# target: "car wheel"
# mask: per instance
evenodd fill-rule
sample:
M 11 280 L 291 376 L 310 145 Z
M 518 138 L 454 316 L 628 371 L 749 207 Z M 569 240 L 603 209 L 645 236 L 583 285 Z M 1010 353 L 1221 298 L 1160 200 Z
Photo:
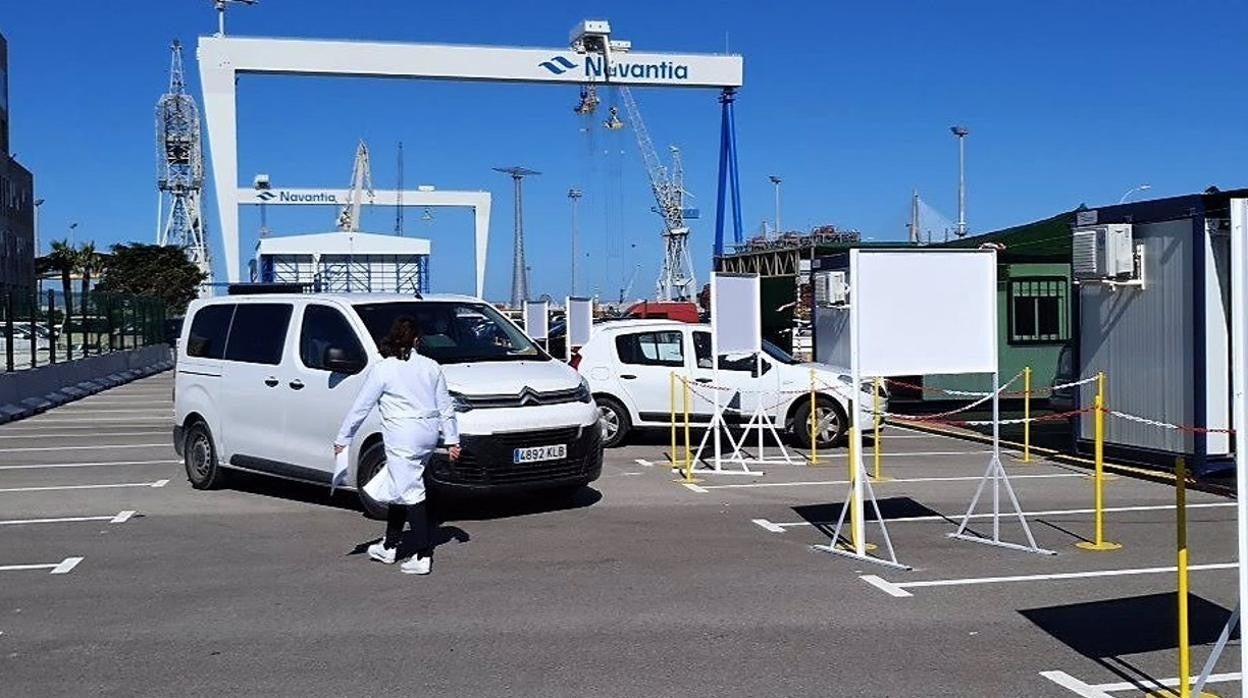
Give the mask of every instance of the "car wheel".
M 817 448 L 827 448 L 837 445 L 843 438 L 847 429 L 847 419 L 839 404 L 823 396 L 816 398 L 815 417 L 820 427 L 816 435 Z M 794 414 L 794 435 L 799 445 L 804 448 L 811 449 L 811 408 L 809 399 L 804 399 Z
M 611 448 L 621 445 L 631 428 L 631 422 L 627 410 L 615 399 L 607 397 L 595 397 L 599 412 L 599 423 L 602 429 L 602 440 L 604 448 Z
M 194 489 L 206 490 L 219 488 L 224 482 L 226 474 L 219 464 L 214 442 L 210 431 L 205 423 L 198 421 L 190 425 L 186 432 L 183 448 L 185 469 L 189 482 Z
M 368 447 L 360 454 L 356 480 L 359 499 L 365 514 L 371 518 L 385 520 L 388 510 L 388 504 L 376 501 L 365 492 L 364 487 L 381 469 L 385 463 L 385 455 L 384 444 L 379 441 Z

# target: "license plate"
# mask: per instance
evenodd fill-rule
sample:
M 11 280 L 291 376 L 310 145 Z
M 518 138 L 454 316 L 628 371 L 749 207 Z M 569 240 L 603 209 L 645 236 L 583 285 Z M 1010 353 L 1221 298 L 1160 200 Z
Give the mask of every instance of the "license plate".
M 562 459 L 566 458 L 567 450 L 567 446 L 563 444 L 520 448 L 514 449 L 513 456 L 513 463 L 516 464 L 537 462 Z

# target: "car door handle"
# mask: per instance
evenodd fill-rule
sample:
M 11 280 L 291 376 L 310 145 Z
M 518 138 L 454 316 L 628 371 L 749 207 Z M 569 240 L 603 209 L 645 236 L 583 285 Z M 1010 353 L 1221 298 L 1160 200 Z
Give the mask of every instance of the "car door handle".
M 637 376 L 633 374 L 623 374 L 619 376 L 622 379 L 629 380 L 633 380 L 637 378 Z
M 695 381 L 700 383 L 707 384 L 712 383 L 714 379 L 710 378 L 703 377 L 695 379 Z
M 275 387 L 279 384 L 279 380 L 274 377 L 269 377 L 264 380 L 265 385 L 269 387 Z
M 290 388 L 297 390 L 301 390 L 304 386 L 304 384 L 301 380 L 295 379 L 289 383 Z

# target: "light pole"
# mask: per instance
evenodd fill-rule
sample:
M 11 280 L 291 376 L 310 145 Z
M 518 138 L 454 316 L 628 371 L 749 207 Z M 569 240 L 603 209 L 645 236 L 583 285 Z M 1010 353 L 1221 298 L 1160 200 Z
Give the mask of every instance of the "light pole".
M 569 191 L 567 195 L 571 203 L 572 226 L 571 227 L 571 255 L 572 259 L 571 280 L 571 295 L 576 297 L 578 290 L 579 234 L 577 222 L 578 203 L 583 194 L 578 188 L 573 187 Z
M 1140 191 L 1145 191 L 1151 189 L 1151 185 L 1146 183 L 1145 184 L 1141 184 L 1130 189 L 1122 195 L 1118 202 L 1120 204 L 1125 203 L 1128 198 L 1134 193 Z
M 33 205 L 34 209 L 33 224 L 33 245 L 32 256 L 37 259 L 40 255 L 39 216 L 39 210 L 45 199 L 39 198 L 34 200 Z M 42 293 L 42 280 L 40 275 L 36 272 L 36 291 Z
M 965 137 L 969 134 L 969 130 L 964 126 L 956 125 L 949 128 L 958 140 L 959 148 L 959 170 L 958 193 L 958 210 L 957 237 L 966 237 L 967 231 L 965 208 L 965 152 L 964 147 Z
M 522 196 L 522 181 L 524 177 L 541 174 L 540 172 L 519 166 L 493 168 L 496 171 L 510 175 L 514 184 L 514 219 L 513 266 L 511 293 L 511 308 L 522 308 L 524 301 L 529 298 L 528 268 L 526 264 L 523 231 Z
M 782 181 L 780 177 L 775 175 L 770 175 L 769 180 L 774 186 L 775 213 L 775 217 L 774 221 L 777 235 L 781 234 L 780 197 L 780 185 Z
M 68 232 L 70 240 L 70 244 L 71 248 L 76 246 L 76 236 L 74 232 L 79 225 L 77 222 L 71 222 L 68 228 Z

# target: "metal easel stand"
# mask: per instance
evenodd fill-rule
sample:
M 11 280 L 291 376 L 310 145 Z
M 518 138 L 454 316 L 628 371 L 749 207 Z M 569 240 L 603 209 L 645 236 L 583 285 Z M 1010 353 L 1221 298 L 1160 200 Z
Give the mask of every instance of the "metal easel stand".
M 1047 555 L 1056 555 L 1056 551 L 1040 548 L 1037 544 L 1000 458 L 1000 441 L 999 437 L 1000 415 L 999 404 L 1002 387 L 999 382 L 999 374 L 994 374 L 994 391 L 992 399 L 993 411 L 993 452 L 986 470 L 979 483 L 965 515 L 955 533 L 947 534 L 950 538 L 1028 552 Z M 1023 545 L 1002 540 L 1000 536 L 1000 492 L 1003 484 L 1015 514 L 1027 538 L 1027 544 Z M 992 538 L 965 533 L 971 518 L 989 481 L 992 481 Z
M 751 470 L 746 460 L 736 451 L 727 459 L 723 458 L 721 437 L 726 436 L 730 444 L 735 444 L 724 416 L 725 412 L 731 408 L 732 398 L 730 398 L 727 405 L 721 405 L 718 392 L 715 392 L 713 415 L 694 455 L 692 462 L 699 465 L 703 463 L 703 453 L 709 441 L 713 442 L 714 457 L 710 467 L 692 467 L 692 474 L 734 474 L 754 476 L 763 476 L 762 472 Z M 739 463 L 741 470 L 725 470 L 724 465 L 725 461 Z
M 1241 606 L 1237 604 L 1220 635 L 1198 678 L 1192 686 L 1191 696 L 1200 696 L 1205 685 L 1212 673 L 1218 660 L 1224 651 L 1235 628 L 1239 623 Z
M 811 546 L 812 550 L 909 571 L 912 567 L 898 561 L 870 480 L 860 457 L 855 455 L 855 471 L 854 480 L 848 489 L 830 544 Z M 861 503 L 856 499 L 859 492 L 869 501 L 884 542 L 887 558 L 876 557 L 867 554 L 867 545 L 864 539 L 865 522 L 859 520 Z M 850 524 L 850 536 L 842 534 L 847 512 L 855 511 Z M 861 438 L 855 434 L 852 438 Z M 862 453 L 860 447 L 856 453 Z
M 729 434 L 729 442 L 734 448 L 729 460 L 733 460 L 761 465 L 794 465 L 795 461 L 785 446 L 781 435 L 764 407 L 764 393 L 759 393 L 757 406 L 746 424 L 739 440 L 733 440 Z M 769 432 L 777 443 L 781 455 L 780 459 L 767 459 L 765 451 L 765 436 Z M 747 456 L 745 449 L 746 442 L 753 430 L 757 430 L 758 437 L 757 454 L 753 456 Z

